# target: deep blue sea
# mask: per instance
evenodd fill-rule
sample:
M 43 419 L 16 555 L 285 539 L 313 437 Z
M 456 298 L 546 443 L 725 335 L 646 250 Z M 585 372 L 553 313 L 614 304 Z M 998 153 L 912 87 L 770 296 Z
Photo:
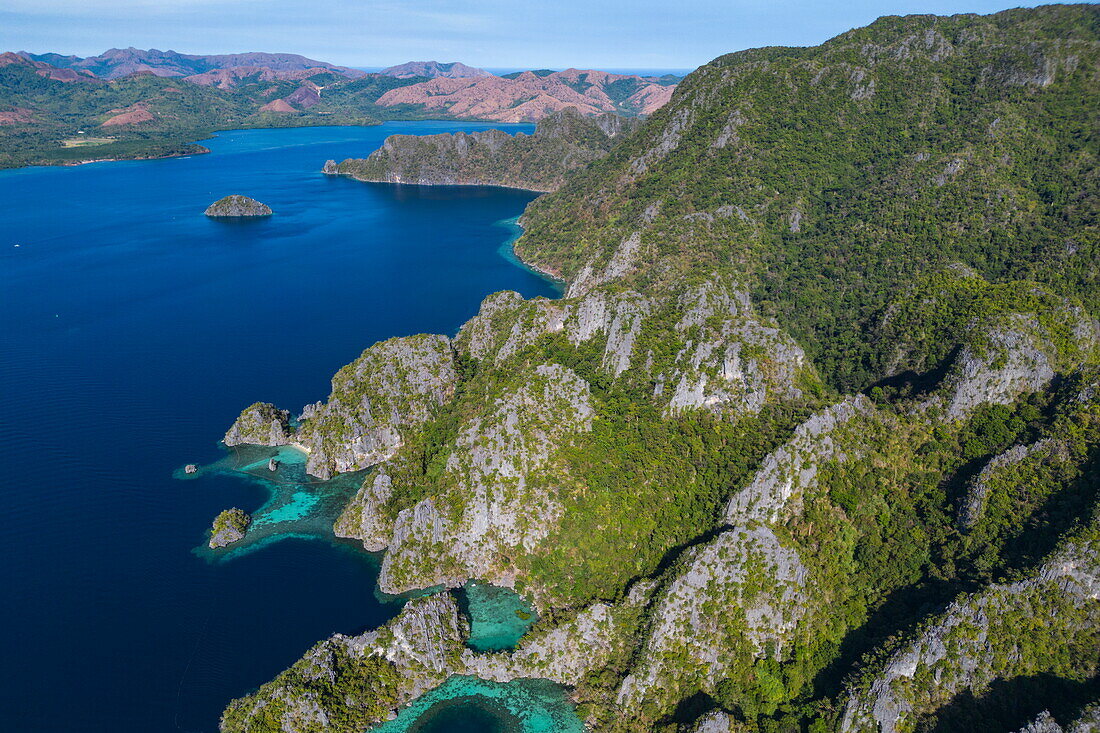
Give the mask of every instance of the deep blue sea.
M 491 291 L 514 288 L 526 296 L 555 295 L 554 286 L 511 262 L 499 251 L 512 232 L 502 221 L 520 214 L 533 195 L 508 189 L 396 187 L 325 177 L 319 172 L 324 160 L 365 156 L 394 131 L 413 134 L 498 127 L 529 131 L 525 125 L 418 122 L 367 128 L 344 127 L 227 132 L 205 143 L 213 153 L 186 158 L 0 172 L 0 380 L 4 526 L 0 533 L 0 622 L 4 663 L 0 667 L 0 731 L 103 732 L 213 731 L 226 701 L 266 682 L 326 635 L 378 626 L 399 608 L 375 597 L 375 561 L 348 544 L 288 538 L 220 563 L 195 552 L 216 512 L 233 505 L 252 512 L 269 498 L 264 485 L 219 474 L 181 482 L 171 476 L 184 463 L 211 464 L 224 455 L 217 441 L 242 407 L 262 399 L 293 410 L 327 396 L 330 376 L 376 340 L 420 332 L 453 333 Z M 275 217 L 241 224 L 207 220 L 201 213 L 210 202 L 232 192 L 250 195 L 272 206 Z

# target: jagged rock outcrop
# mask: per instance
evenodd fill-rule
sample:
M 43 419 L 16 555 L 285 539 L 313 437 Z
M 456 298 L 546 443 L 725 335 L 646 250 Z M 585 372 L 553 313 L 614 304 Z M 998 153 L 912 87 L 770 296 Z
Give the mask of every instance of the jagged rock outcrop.
M 532 551 L 560 518 L 562 509 L 545 472 L 557 449 L 577 433 L 590 430 L 593 412 L 588 384 L 571 371 L 559 365 L 545 364 L 524 373 L 511 390 L 493 400 L 486 410 L 472 419 L 460 430 L 445 465 L 445 490 L 399 513 L 378 580 L 384 592 L 395 593 L 438 585 L 456 587 L 473 577 L 511 588 L 514 578 L 505 554 L 518 550 Z
M 376 630 L 353 636 L 337 634 L 311 649 L 297 664 L 255 693 L 233 702 L 222 719 L 223 733 L 243 733 L 272 720 L 288 733 L 310 733 L 331 728 L 338 721 L 355 721 L 360 729 L 392 717 L 401 707 L 455 675 L 472 675 L 501 682 L 524 678 L 544 678 L 568 685 L 628 649 L 631 627 L 652 586 L 648 586 L 619 604 L 600 604 L 580 611 L 571 621 L 524 637 L 515 651 L 479 655 L 463 645 L 470 629 L 452 593 L 443 592 L 410 600 L 396 618 Z M 369 691 L 375 694 L 374 704 L 367 705 L 361 694 Z
M 696 722 L 695 726 L 691 733 L 729 733 L 735 729 L 733 721 L 729 715 L 721 711 L 713 711 L 706 714 Z
M 249 197 L 235 194 L 224 197 L 211 204 L 204 212 L 206 216 L 214 218 L 261 217 L 271 216 L 273 212 L 269 206 Z
M 241 733 L 258 730 L 280 730 L 290 733 L 311 733 L 324 730 L 363 730 L 392 716 L 401 706 L 444 681 L 454 667 L 467 627 L 451 594 L 439 594 L 410 600 L 397 617 L 379 629 L 356 636 L 337 634 L 317 645 L 287 671 L 251 695 L 233 701 L 223 715 L 220 728 L 225 733 Z
M 764 655 L 766 649 L 780 652 L 806 610 L 808 572 L 795 550 L 785 546 L 769 527 L 745 525 L 722 533 L 716 539 L 686 554 L 684 568 L 659 596 L 640 667 L 624 679 L 616 703 L 631 710 L 652 694 L 673 700 L 686 691 L 681 686 L 694 683 L 711 690 L 736 658 L 729 652 L 747 642 L 749 655 Z
M 390 458 L 402 443 L 402 431 L 421 424 L 452 395 L 457 377 L 449 338 L 436 335 L 418 335 L 387 340 L 370 347 L 354 362 L 344 367 L 334 376 L 329 401 L 304 408 L 294 440 L 308 451 L 307 471 L 312 475 L 327 479 L 335 474 L 365 468 Z
M 223 441 L 226 446 L 234 446 L 244 444 L 275 446 L 288 445 L 292 440 L 293 431 L 290 425 L 290 415 L 288 411 L 279 409 L 269 403 L 257 402 L 244 409 L 224 436 Z
M 456 338 L 456 345 L 476 359 L 502 362 L 524 349 L 533 345 L 538 338 L 546 334 L 563 333 L 570 344 L 578 345 L 599 337 L 606 338 L 601 365 L 616 377 L 630 367 L 634 356 L 634 346 L 646 318 L 652 310 L 652 302 L 635 292 L 595 293 L 585 298 L 550 301 L 544 299 L 524 300 L 518 293 L 507 291 L 489 296 L 483 303 L 478 315 L 466 323 Z
M 457 347 L 479 360 L 491 359 L 499 363 L 534 344 L 542 335 L 562 333 L 574 347 L 600 337 L 605 341 L 600 365 L 615 378 L 634 367 L 654 381 L 653 397 L 665 406 L 666 415 L 699 409 L 727 415 L 757 414 L 767 403 L 796 400 L 802 395 L 799 383 L 817 381 L 802 349 L 791 337 L 754 312 L 746 292 L 718 277 L 688 290 L 646 297 L 635 291 L 603 286 L 559 301 L 525 300 L 515 292 L 504 292 L 487 297 L 477 315 L 465 324 L 456 339 Z M 653 351 L 636 355 L 636 346 L 645 330 L 651 339 L 683 343 L 667 368 L 655 368 Z
M 580 611 L 571 619 L 554 627 L 529 633 L 511 653 L 478 654 L 468 649 L 463 652 L 462 662 L 465 673 L 501 682 L 505 682 L 524 677 L 537 677 L 551 680 L 564 685 L 573 685 L 590 671 L 602 668 L 610 659 L 627 651 L 635 617 L 648 600 L 654 584 L 647 583 L 619 604 L 598 603 Z
M 803 396 L 797 385 L 800 372 L 808 366 L 804 352 L 792 338 L 773 325 L 766 323 L 754 313 L 746 293 L 725 283 L 712 281 L 685 293 L 677 301 L 675 311 L 682 314 L 674 329 L 684 345 L 674 360 L 672 370 L 656 375 L 655 397 L 668 394 L 668 412 L 674 412 L 699 408 L 734 414 L 757 414 L 768 401 L 793 400 Z
M 246 532 L 251 523 L 251 516 L 238 508 L 233 508 L 222 511 L 213 522 L 208 544 L 211 549 L 217 549 L 239 541 L 244 538 Z
M 996 585 L 956 602 L 907 647 L 895 654 L 866 688 L 851 692 L 840 730 L 892 732 L 911 729 L 917 715 L 931 713 L 966 689 L 978 696 L 991 681 L 1057 670 L 1073 651 L 1100 648 L 1100 536 L 1095 518 L 1089 532 L 1057 553 L 1026 581 Z
M 959 526 L 964 531 L 972 529 L 981 519 L 985 505 L 991 490 L 991 483 L 997 479 L 999 475 L 1011 471 L 1025 461 L 1032 460 L 1041 460 L 1064 451 L 1064 445 L 1051 438 L 1046 438 L 1029 445 L 1018 445 L 992 458 L 982 469 L 969 485 L 962 505 L 959 511 Z
M 363 181 L 427 185 L 482 185 L 515 187 L 539 191 L 552 191 L 560 187 L 568 174 L 606 155 L 616 140 L 638 126 L 638 121 L 607 113 L 591 118 L 583 117 L 575 108 L 568 108 L 540 120 L 533 135 L 519 133 L 513 136 L 499 130 L 421 135 L 391 135 L 367 159 L 348 159 L 338 164 L 330 161 L 323 169 L 326 174 L 347 176 Z
M 873 414 L 874 408 L 864 396 L 851 396 L 815 415 L 798 427 L 789 442 L 766 457 L 750 483 L 731 498 L 726 509 L 726 521 L 731 524 L 748 521 L 777 521 L 801 505 L 804 495 L 816 488 L 819 468 L 827 461 L 852 459 L 861 442 L 855 434 L 843 439 L 839 434 L 849 423 Z
M 1078 310 L 1067 309 L 1064 314 L 1068 319 L 1076 315 L 1077 322 L 1071 327 L 1069 344 L 1060 345 L 1056 334 L 1033 314 L 1009 313 L 986 332 L 978 344 L 964 346 L 951 368 L 938 397 L 934 399 L 937 404 L 942 400 L 949 419 L 960 419 L 982 404 L 1009 404 L 1022 394 L 1041 390 L 1050 384 L 1057 371 L 1066 371 L 1067 360 L 1077 357 L 1077 361 L 1096 348 L 1099 341 L 1096 321 Z
M 333 378 L 329 401 L 305 406 L 296 426 L 291 426 L 288 412 L 267 403 L 256 403 L 245 410 L 226 434 L 225 443 L 229 446 L 245 443 L 264 445 L 295 445 L 308 453 L 306 471 L 325 480 L 338 473 L 363 469 L 389 459 L 402 444 L 404 431 L 414 428 L 430 418 L 436 409 L 451 397 L 457 378 L 450 340 L 443 336 L 418 335 L 390 339 L 371 346 L 355 361 L 341 369 Z
M 334 533 L 339 537 L 358 539 L 362 541 L 365 549 L 374 552 L 382 550 L 389 544 L 393 528 L 392 524 L 383 510 L 383 506 L 392 495 L 392 482 L 384 464 L 378 467 L 372 475 L 368 476 L 357 493 L 349 502 L 334 525 Z
M 811 574 L 791 541 L 782 539 L 770 522 L 781 526 L 801 505 L 803 496 L 815 488 L 819 466 L 838 457 L 853 457 L 861 444 L 848 424 L 875 411 L 866 399 L 858 395 L 847 399 L 811 417 L 797 429 L 790 441 L 767 457 L 749 484 L 732 497 L 726 512 L 727 529 L 712 540 L 686 552 L 673 579 L 661 590 L 653 606 L 652 621 L 639 666 L 624 680 L 618 694 L 618 704 L 631 709 L 656 696 L 664 705 L 680 696 L 694 693 L 694 684 L 710 691 L 738 659 L 781 655 L 804 616 L 820 610 L 820 594 L 814 591 Z

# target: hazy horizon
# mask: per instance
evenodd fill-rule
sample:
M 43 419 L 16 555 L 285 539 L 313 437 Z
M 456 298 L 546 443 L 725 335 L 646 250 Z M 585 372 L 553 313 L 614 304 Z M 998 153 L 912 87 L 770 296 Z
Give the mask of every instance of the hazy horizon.
M 456 61 L 487 69 L 590 68 L 628 70 L 691 70 L 725 53 L 761 46 L 813 46 L 852 28 L 863 26 L 884 15 L 990 13 L 1021 5 L 1000 0 L 902 0 L 896 3 L 855 0 L 836 6 L 800 0 L 783 4 L 752 0 L 686 2 L 674 6 L 653 0 L 625 3 L 583 4 L 577 0 L 529 6 L 497 0 L 427 0 L 414 4 L 331 0 L 306 6 L 287 0 L 8 0 L 0 14 L 0 50 L 96 57 L 109 48 L 161 49 L 196 55 L 251 52 L 292 53 L 353 68 L 382 68 L 415 60 Z

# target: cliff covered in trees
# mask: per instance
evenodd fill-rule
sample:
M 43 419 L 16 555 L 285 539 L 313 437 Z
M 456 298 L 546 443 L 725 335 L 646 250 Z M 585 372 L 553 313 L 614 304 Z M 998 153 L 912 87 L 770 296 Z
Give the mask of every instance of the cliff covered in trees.
M 330 472 L 376 465 L 335 527 L 383 556 L 380 584 L 388 592 L 435 589 L 440 632 L 414 668 L 402 660 L 420 642 L 392 645 L 402 617 L 368 638 L 334 637 L 327 667 L 306 660 L 226 712 L 224 730 L 311 730 L 301 716 L 317 700 L 330 720 L 354 714 L 355 726 L 368 725 L 451 673 L 496 679 L 538 675 L 569 684 L 587 725 L 602 731 L 1022 729 L 1033 724 L 1070 726 L 1090 718 L 1100 660 L 1096 551 L 1100 392 L 1096 145 L 1100 11 L 1094 6 L 1051 6 L 982 16 L 885 18 L 810 49 L 753 49 L 717 59 L 685 79 L 666 108 L 526 211 L 519 253 L 570 283 L 560 301 L 494 293 L 454 338 L 419 337 L 412 352 L 380 344 L 334 380 L 331 428 L 311 408 L 298 431 L 320 446 Z M 541 619 L 512 656 L 473 659 L 460 647 L 464 618 L 451 619 L 451 592 L 471 578 L 515 588 L 533 601 Z M 281 412 L 252 407 L 247 430 L 281 439 Z M 419 381 L 399 376 L 431 351 Z M 409 622 L 428 609 L 420 598 L 406 606 Z M 310 682 L 289 686 L 308 662 Z

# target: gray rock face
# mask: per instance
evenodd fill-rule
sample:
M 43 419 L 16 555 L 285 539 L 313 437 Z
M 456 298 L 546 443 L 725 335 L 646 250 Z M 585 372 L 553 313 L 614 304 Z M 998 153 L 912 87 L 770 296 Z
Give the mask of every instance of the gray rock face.
M 379 587 L 392 594 L 437 585 L 456 587 L 471 577 L 510 587 L 514 581 L 505 555 L 515 547 L 531 552 L 558 522 L 562 511 L 551 488 L 540 475 L 558 448 L 572 435 L 590 430 L 593 413 L 588 384 L 571 371 L 558 365 L 541 365 L 524 374 L 519 387 L 496 399 L 483 413 L 471 419 L 460 432 L 446 463 L 444 480 L 449 489 L 399 513 L 380 574 Z
M 222 440 L 226 446 L 245 444 L 276 446 L 288 445 L 292 440 L 292 432 L 289 422 L 289 411 L 280 410 L 270 403 L 255 403 L 242 411 Z
M 729 733 L 734 730 L 732 721 L 729 715 L 721 711 L 713 711 L 708 713 L 698 720 L 693 729 L 693 733 Z
M 684 293 L 677 301 L 676 312 L 683 314 L 674 328 L 686 344 L 676 357 L 672 371 L 657 375 L 656 397 L 668 393 L 667 414 L 696 409 L 728 414 L 756 414 L 770 401 L 798 399 L 802 392 L 795 386 L 798 373 L 808 364 L 804 352 L 790 336 L 755 316 L 746 292 L 722 281 L 712 281 Z
M 651 313 L 652 305 L 649 300 L 632 291 L 611 293 L 596 292 L 581 298 L 563 301 L 534 300 L 526 301 L 517 293 L 508 291 L 489 296 L 483 303 L 478 315 L 465 324 L 456 340 L 457 345 L 476 359 L 502 362 L 533 343 L 543 334 L 564 333 L 571 344 L 578 345 L 599 337 L 607 339 L 601 365 L 616 377 L 631 366 L 635 344 L 645 319 Z
M 1032 722 L 1020 729 L 1017 733 L 1064 733 L 1064 729 L 1057 723 L 1048 711 L 1042 711 Z
M 339 696 L 324 696 L 328 709 L 321 705 L 318 690 L 346 683 L 334 661 L 338 657 L 354 659 L 380 658 L 392 664 L 398 680 L 395 706 L 389 713 L 392 718 L 397 710 L 454 675 L 473 675 L 502 682 L 523 678 L 545 678 L 570 686 L 590 671 L 606 664 L 611 653 L 624 653 L 624 645 L 630 643 L 624 627 L 648 597 L 651 586 L 618 605 L 599 604 L 580 611 L 575 618 L 555 628 L 535 632 L 522 640 L 515 651 L 479 655 L 464 646 L 470 628 L 451 593 L 445 592 L 410 600 L 397 617 L 378 629 L 355 636 L 337 634 L 313 648 L 294 666 L 311 684 L 269 688 L 235 702 L 234 706 L 252 711 L 255 717 L 262 718 L 272 703 L 280 713 L 281 730 L 296 733 L 326 730 L 339 711 L 332 708 L 341 704 Z
M 501 682 L 505 682 L 520 678 L 537 677 L 551 680 L 571 687 L 588 672 L 605 666 L 615 653 L 622 652 L 630 640 L 627 635 L 624 620 L 648 601 L 653 584 L 647 584 L 619 605 L 598 603 L 582 610 L 571 619 L 555 627 L 532 632 L 522 640 L 514 651 L 491 654 L 478 654 L 468 649 L 463 650 L 462 661 L 464 673 Z
M 241 195 L 229 195 L 211 204 L 205 211 L 206 216 L 216 218 L 259 217 L 271 216 L 273 213 L 270 207 L 249 197 Z
M 785 547 L 769 527 L 741 525 L 725 532 L 688 554 L 684 570 L 662 591 L 654 609 L 652 626 L 638 668 L 624 679 L 616 703 L 631 710 L 650 697 L 676 696 L 681 687 L 701 682 L 704 689 L 713 690 L 731 659 L 729 650 L 747 643 L 752 653 L 761 657 L 769 646 L 779 655 L 805 612 L 807 571 L 795 550 Z
M 222 511 L 215 519 L 212 526 L 211 534 L 208 544 L 211 549 L 221 548 L 243 539 L 251 521 L 251 516 L 237 508 Z
M 334 525 L 334 533 L 339 537 L 360 539 L 368 551 L 376 552 L 384 549 L 389 543 L 393 528 L 392 523 L 387 520 L 381 506 L 392 496 L 392 482 L 383 463 L 364 482 L 360 489 L 344 510 Z
M 879 731 L 887 733 L 909 729 L 918 714 L 933 712 L 965 689 L 980 694 L 991 681 L 1044 672 L 1044 652 L 1034 650 L 1035 629 L 1020 625 L 1020 618 L 1035 620 L 1042 625 L 1041 637 L 1049 644 L 1096 644 L 1100 615 L 1100 549 L 1095 538 L 1071 544 L 1057 553 L 1031 577 L 1018 583 L 994 585 L 953 604 L 938 620 L 923 631 L 918 639 L 892 657 L 867 689 L 853 692 L 846 706 L 841 731 Z
M 791 440 L 768 456 L 747 486 L 732 497 L 726 509 L 726 521 L 733 524 L 749 521 L 777 521 L 789 510 L 799 506 L 802 496 L 816 487 L 818 470 L 822 463 L 828 460 L 841 457 L 836 433 L 856 418 L 873 414 L 873 405 L 862 395 L 851 396 L 813 416 L 797 428 Z M 851 441 L 844 441 L 843 446 L 849 458 L 853 447 Z
M 1072 367 L 1085 355 L 1095 350 L 1100 339 L 1096 322 L 1078 309 L 1066 308 L 1065 318 L 1073 324 L 1071 332 L 1073 354 L 1066 354 L 1055 342 L 1055 336 L 1047 331 L 1033 314 L 1009 314 L 987 331 L 981 345 L 966 345 L 952 366 L 937 395 L 928 404 L 942 404 L 949 419 L 962 419 L 981 404 L 1009 404 L 1022 394 L 1038 391 L 1049 385 L 1056 372 Z
M 452 396 L 457 377 L 449 340 L 444 336 L 420 335 L 393 339 L 376 344 L 365 351 L 359 359 L 340 370 L 334 378 L 328 402 L 305 407 L 295 440 L 309 452 L 306 471 L 317 477 L 328 478 L 335 474 L 365 468 L 388 459 L 403 444 L 402 431 L 427 421 L 435 410 Z
M 979 521 L 983 513 L 990 490 L 990 482 L 1000 474 L 1032 458 L 1041 459 L 1063 450 L 1063 446 L 1057 441 L 1048 438 L 1029 445 L 1018 445 L 994 457 L 984 466 L 968 487 L 964 502 L 959 512 L 959 527 L 965 531 L 972 529 Z

